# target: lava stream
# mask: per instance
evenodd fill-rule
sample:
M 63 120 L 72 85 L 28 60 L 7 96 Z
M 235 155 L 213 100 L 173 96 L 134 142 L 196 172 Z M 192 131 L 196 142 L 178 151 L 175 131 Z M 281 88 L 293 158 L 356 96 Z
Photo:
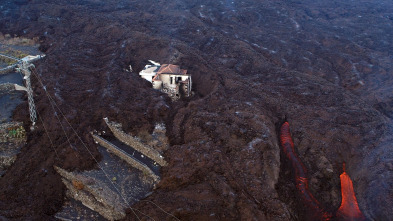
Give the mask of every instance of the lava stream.
M 352 220 L 361 221 L 365 220 L 365 218 L 361 211 L 360 211 L 354 191 L 352 181 L 348 175 L 345 171 L 345 164 L 344 164 L 343 168 L 344 172 L 340 175 L 341 185 L 342 200 L 341 205 L 338 210 L 336 215 L 337 217 L 342 219 L 343 220 Z
M 299 158 L 296 154 L 290 132 L 289 123 L 285 122 L 280 129 L 280 142 L 284 152 L 291 163 L 295 171 L 296 183 L 296 187 L 301 193 L 302 197 L 305 202 L 313 211 L 319 220 L 330 220 L 332 217 L 332 215 L 324 210 L 320 207 L 320 203 L 315 199 L 311 193 L 308 188 L 308 180 L 306 177 L 306 170 L 303 164 Z M 345 171 L 345 163 L 343 169 L 343 173 L 340 175 L 341 185 L 342 200 L 341 205 L 336 213 L 336 217 L 338 220 L 353 221 L 362 221 L 366 220 L 359 208 L 356 197 L 354 192 L 353 185 L 352 181 L 348 175 Z
M 306 177 L 306 170 L 303 164 L 295 152 L 293 143 L 290 132 L 289 123 L 285 122 L 280 129 L 280 142 L 284 152 L 291 163 L 295 171 L 296 187 L 301 193 L 302 198 L 305 202 L 315 214 L 318 218 L 316 219 L 323 220 L 331 220 L 331 214 L 327 213 L 320 207 L 320 203 L 316 200 L 309 190 L 308 187 L 308 180 Z

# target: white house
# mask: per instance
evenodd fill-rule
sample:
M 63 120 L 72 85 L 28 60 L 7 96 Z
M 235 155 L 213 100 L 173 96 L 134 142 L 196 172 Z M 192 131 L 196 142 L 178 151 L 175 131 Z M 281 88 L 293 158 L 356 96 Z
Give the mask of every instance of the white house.
M 151 65 L 146 65 L 144 69 L 139 73 L 141 77 L 147 80 L 152 83 L 153 88 L 159 90 L 168 94 L 173 100 L 177 100 L 182 96 L 188 97 L 191 96 L 192 83 L 190 74 L 187 74 L 187 70 L 181 69 L 178 65 L 168 64 L 164 64 L 162 65 L 151 60 Z

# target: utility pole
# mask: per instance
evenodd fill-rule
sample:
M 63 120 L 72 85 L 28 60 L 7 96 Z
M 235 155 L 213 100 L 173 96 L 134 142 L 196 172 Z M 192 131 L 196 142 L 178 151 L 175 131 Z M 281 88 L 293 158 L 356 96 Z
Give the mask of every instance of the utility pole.
M 8 71 L 12 70 L 16 65 L 16 70 L 23 74 L 24 75 L 23 79 L 25 80 L 25 87 L 15 84 L 15 90 L 22 90 L 27 92 L 28 97 L 29 111 L 30 115 L 30 119 L 32 123 L 31 130 L 33 130 L 37 119 L 35 103 L 34 102 L 33 91 L 31 85 L 31 72 L 30 68 L 35 66 L 30 62 L 40 59 L 45 56 L 37 55 L 39 56 L 27 56 L 21 59 L 11 56 L 3 54 L 0 53 L 0 57 L 1 56 L 18 61 L 17 62 L 17 63 L 4 69 Z
M 29 111 L 30 115 L 30 119 L 32 123 L 31 129 L 34 129 L 35 124 L 37 119 L 36 110 L 33 95 L 33 90 L 32 90 L 30 77 L 31 75 L 30 67 L 34 67 L 35 66 L 27 61 L 22 60 L 18 65 L 18 66 L 17 70 L 20 72 L 24 75 L 25 84 L 28 97 Z

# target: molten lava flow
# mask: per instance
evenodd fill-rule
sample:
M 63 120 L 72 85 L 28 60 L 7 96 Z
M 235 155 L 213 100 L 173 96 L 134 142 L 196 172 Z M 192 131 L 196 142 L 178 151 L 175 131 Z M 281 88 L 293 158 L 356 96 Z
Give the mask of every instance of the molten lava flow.
M 302 197 L 305 202 L 316 214 L 319 220 L 331 220 L 332 215 L 325 211 L 320 207 L 320 203 L 315 199 L 308 189 L 308 180 L 306 177 L 306 170 L 304 166 L 295 152 L 294 145 L 291 136 L 290 132 L 289 123 L 285 122 L 280 129 L 280 142 L 284 152 L 291 163 L 295 171 L 296 185 L 297 189 L 301 192 Z M 340 176 L 341 183 L 342 201 L 341 205 L 336 214 L 336 218 L 340 220 L 362 221 L 366 219 L 359 208 L 355 195 L 352 181 L 345 171 L 345 163 L 343 167 L 343 172 Z
M 320 206 L 319 202 L 315 199 L 311 193 L 308 188 L 308 180 L 306 177 L 306 170 L 303 164 L 295 153 L 294 146 L 290 133 L 289 124 L 290 123 L 286 122 L 280 127 L 280 142 L 284 152 L 289 160 L 290 160 L 293 168 L 294 168 L 295 172 L 296 185 L 297 189 L 301 192 L 301 195 L 306 204 L 315 212 L 319 220 L 330 220 L 331 215 L 323 210 Z
M 344 169 L 343 173 L 340 176 L 341 183 L 342 201 L 341 205 L 338 210 L 336 216 L 344 220 L 357 220 L 355 221 L 365 220 L 365 218 L 359 208 L 356 197 L 354 192 L 353 185 L 352 181 L 348 175 L 345 171 L 345 163 L 343 167 Z

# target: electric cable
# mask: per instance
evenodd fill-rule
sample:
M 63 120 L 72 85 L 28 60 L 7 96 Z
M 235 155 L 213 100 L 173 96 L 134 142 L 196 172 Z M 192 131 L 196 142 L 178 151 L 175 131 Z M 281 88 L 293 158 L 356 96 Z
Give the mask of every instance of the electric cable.
M 62 125 L 60 120 L 57 115 L 54 106 L 56 106 L 62 115 L 73 131 L 82 143 L 90 155 L 96 163 L 98 167 L 102 170 L 105 176 L 109 181 L 115 189 L 120 195 L 123 199 L 126 204 L 128 204 L 126 199 L 125 198 L 111 180 L 108 175 L 105 171 L 99 164 L 97 160 L 91 152 L 87 147 L 80 137 L 76 132 L 67 119 L 61 111 L 55 102 L 49 94 L 46 89 L 44 85 L 38 75 L 35 71 L 36 70 L 32 69 L 32 72 L 36 77 L 39 82 L 43 88 L 48 98 L 55 115 L 59 121 L 61 125 Z M 139 220 L 140 220 L 139 216 L 136 214 L 133 208 L 129 207 L 137 218 Z M 64 132 L 68 140 L 68 137 L 63 127 L 62 127 Z
M 32 72 L 36 77 L 39 82 L 43 88 L 47 96 L 50 101 L 52 108 L 56 112 L 53 106 L 53 103 L 55 107 L 56 106 L 58 110 L 78 138 L 94 160 L 107 178 L 115 189 L 121 196 L 126 203 L 127 205 L 127 201 L 123 195 L 115 185 L 110 179 L 106 172 L 104 170 L 99 164 L 98 162 L 81 138 L 76 131 L 72 126 L 61 110 L 53 99 L 47 91 L 41 79 L 35 69 L 32 69 Z M 142 201 L 151 203 L 157 207 L 160 210 L 166 214 L 170 216 L 171 216 L 177 220 L 179 220 L 177 217 L 170 213 L 169 213 L 152 201 L 148 200 L 140 200 L 132 196 L 130 197 L 138 201 Z M 143 215 L 153 220 L 155 220 L 154 219 L 147 215 L 136 209 L 131 208 L 131 206 L 128 207 L 132 210 L 139 220 L 139 218 L 135 213 L 133 210 L 135 210 L 139 212 Z
M 55 153 L 57 158 L 60 159 L 60 158 L 55 148 L 51 138 L 50 137 L 48 132 L 43 121 L 39 112 L 38 113 L 38 109 L 37 111 L 38 117 L 40 120 L 42 124 L 46 134 L 47 134 L 49 140 L 51 144 L 51 146 Z

